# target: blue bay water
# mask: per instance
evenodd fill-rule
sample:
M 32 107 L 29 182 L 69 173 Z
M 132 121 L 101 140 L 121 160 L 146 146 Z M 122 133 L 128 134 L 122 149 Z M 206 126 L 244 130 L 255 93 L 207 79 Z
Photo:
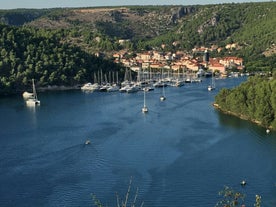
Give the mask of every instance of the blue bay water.
M 132 182 L 129 200 L 133 201 L 136 189 L 139 188 L 136 206 L 144 202 L 144 206 L 157 207 L 181 207 L 185 206 L 202 207 L 212 207 L 221 199 L 217 194 L 225 185 L 246 194 L 245 202 L 246 206 L 253 206 L 256 194 L 262 195 L 262 206 L 271 207 L 276 206 L 276 133 L 265 134 L 265 129 L 243 120 L 223 114 L 215 110 L 211 105 L 218 90 L 223 87 L 235 87 L 245 78 L 232 78 L 216 81 L 216 91 L 207 92 L 208 79 L 200 83 L 187 84 L 180 88 L 165 88 L 167 100 L 163 102 L 158 101 L 163 89 L 156 89 L 146 94 L 146 100 L 149 110 L 149 114 L 142 114 L 143 92 L 131 94 L 119 93 L 84 93 L 79 91 L 46 92 L 38 94 L 42 105 L 36 108 L 28 108 L 20 96 L 0 99 L 0 206 L 62 206 L 71 207 L 80 206 L 84 207 L 93 206 L 92 193 L 105 205 L 116 206 L 116 194 L 124 201 L 131 177 Z M 245 179 L 248 184 L 244 187 L 240 187 L 240 181 Z M 87 139 L 91 141 L 90 145 L 84 144 Z

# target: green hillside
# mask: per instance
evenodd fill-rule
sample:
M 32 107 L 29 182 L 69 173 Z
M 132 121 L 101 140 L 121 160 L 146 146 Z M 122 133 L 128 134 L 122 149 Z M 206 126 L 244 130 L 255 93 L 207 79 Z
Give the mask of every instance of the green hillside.
M 119 65 L 112 62 L 114 61 L 104 59 L 91 54 L 89 54 L 77 47 L 63 42 L 63 39 L 65 34 L 60 31 L 59 32 L 40 29 L 38 30 L 33 28 L 15 27 L 0 25 L 0 81 L 0 95 L 21 92 L 31 86 L 31 79 L 35 79 L 38 86 L 43 87 L 50 85 L 65 86 L 73 86 L 87 82 L 92 80 L 93 73 L 99 72 L 106 73 L 110 71 L 119 71 L 123 68 Z
M 166 34 L 161 37 L 156 37 L 153 42 L 157 46 L 164 42 L 180 41 L 179 47 L 186 49 L 190 49 L 195 46 L 210 45 L 215 44 L 219 46 L 224 46 L 230 43 L 237 43 L 239 47 L 229 52 L 247 57 L 254 56 L 258 56 L 264 53 L 268 56 L 275 54 L 276 44 L 276 2 L 269 2 L 267 3 L 255 3 L 233 4 L 211 5 L 199 7 L 194 14 L 184 18 L 180 24 L 171 32 Z

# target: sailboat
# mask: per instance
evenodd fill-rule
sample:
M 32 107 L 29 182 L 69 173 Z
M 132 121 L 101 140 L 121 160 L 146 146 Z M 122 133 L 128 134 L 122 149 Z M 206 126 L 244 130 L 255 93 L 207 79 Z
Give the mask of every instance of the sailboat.
M 40 105 L 40 101 L 38 99 L 35 87 L 34 79 L 32 79 L 33 92 L 33 96 L 29 98 L 26 100 L 26 104 L 29 106 L 33 106 Z
M 214 78 L 214 74 L 212 71 L 211 85 L 208 86 L 208 91 L 211 91 L 215 89 L 215 82 Z
M 163 84 L 162 91 L 162 95 L 160 97 L 160 101 L 165 101 L 166 97 L 165 96 L 165 84 Z M 162 71 L 162 81 L 164 81 L 163 78 L 163 68 Z
M 144 89 L 144 107 L 143 105 L 142 111 L 143 113 L 147 113 L 148 111 L 148 109 L 146 105 L 146 92 Z
M 165 91 L 165 85 L 163 85 L 162 91 L 162 95 L 160 97 L 160 101 L 165 101 L 166 100 Z

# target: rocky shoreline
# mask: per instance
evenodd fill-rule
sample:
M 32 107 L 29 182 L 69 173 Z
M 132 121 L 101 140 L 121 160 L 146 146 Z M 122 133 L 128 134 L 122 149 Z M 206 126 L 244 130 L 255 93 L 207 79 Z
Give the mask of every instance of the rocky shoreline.
M 257 120 L 253 120 L 249 118 L 249 117 L 242 114 L 238 114 L 230 111 L 227 111 L 221 108 L 217 103 L 214 103 L 212 104 L 214 108 L 220 111 L 225 114 L 227 114 L 237 117 L 241 119 L 246 120 L 258 125 L 268 129 L 271 130 L 276 130 L 271 126 L 268 127 L 263 125 L 262 124 L 261 122 Z

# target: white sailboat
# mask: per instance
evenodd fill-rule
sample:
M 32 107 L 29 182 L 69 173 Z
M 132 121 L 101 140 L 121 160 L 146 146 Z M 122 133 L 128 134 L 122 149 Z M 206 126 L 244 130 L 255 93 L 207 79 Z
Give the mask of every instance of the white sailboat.
M 162 91 L 162 95 L 160 97 L 160 101 L 165 101 L 166 100 L 165 93 L 165 86 L 163 83 Z M 162 71 L 162 81 L 164 81 L 163 74 L 163 68 Z
M 144 113 L 147 113 L 148 111 L 148 109 L 146 105 L 146 91 L 144 91 L 144 105 L 142 109 L 143 114 Z
M 166 100 L 165 91 L 165 86 L 163 85 L 162 91 L 162 95 L 160 97 L 160 101 L 165 101 Z
M 208 91 L 211 91 L 215 89 L 215 81 L 214 74 L 212 71 L 211 85 L 208 86 Z
M 33 96 L 29 98 L 26 100 L 26 104 L 29 106 L 33 106 L 40 105 L 40 101 L 38 99 L 35 87 L 34 79 L 32 79 L 33 92 Z

